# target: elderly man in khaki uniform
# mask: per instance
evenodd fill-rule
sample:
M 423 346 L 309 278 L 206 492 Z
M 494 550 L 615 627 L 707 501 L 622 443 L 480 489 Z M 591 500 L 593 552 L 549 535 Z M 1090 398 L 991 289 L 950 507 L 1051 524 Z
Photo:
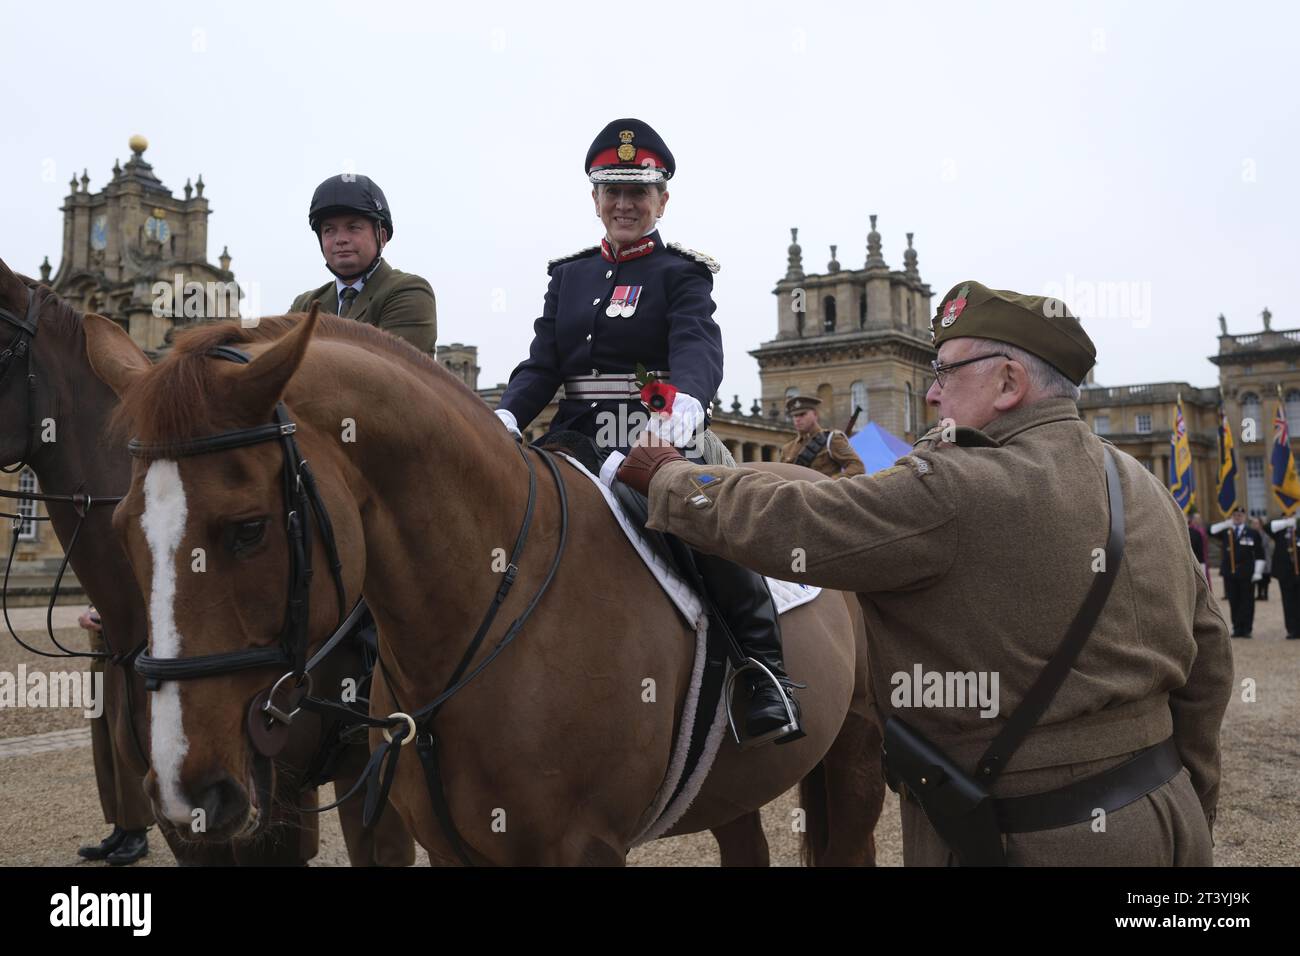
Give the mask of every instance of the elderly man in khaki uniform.
M 809 396 L 794 396 L 787 401 L 786 408 L 798 432 L 797 436 L 782 448 L 780 460 L 787 463 L 796 463 L 835 478 L 865 474 L 865 468 L 860 458 L 851 446 L 844 431 L 821 428 L 818 418 L 818 407 L 821 403 L 820 399 Z
M 322 312 L 346 317 L 374 326 L 404 339 L 423 352 L 435 351 L 437 326 L 435 297 L 429 283 L 420 276 L 395 270 L 382 258 L 383 249 L 394 233 L 391 210 L 381 189 L 365 175 L 345 174 L 326 179 L 315 191 L 309 211 L 309 224 L 317 236 L 328 270 L 336 277 L 325 285 L 297 296 L 290 308 L 290 312 L 306 312 L 317 302 Z
M 1096 360 L 1094 344 L 1060 301 L 1002 291 L 965 281 L 948 293 L 931 325 L 939 355 L 927 401 L 938 408 L 942 421 L 887 471 L 830 483 L 789 480 L 745 469 L 721 471 L 687 464 L 671 447 L 636 447 L 618 477 L 649 492 L 651 527 L 776 577 L 857 592 L 866 620 L 875 697 L 883 719 L 897 717 L 931 741 L 966 778 L 986 770 L 982 759 L 1062 644 L 1100 573 L 1114 583 L 1093 624 L 1076 628 L 1086 640 L 1032 728 L 991 781 L 997 849 L 1011 865 L 1209 865 L 1220 778 L 1219 729 L 1233 683 L 1228 627 L 1188 546 L 1183 516 L 1166 489 L 1146 468 L 1096 437 L 1078 415 L 1076 389 Z M 912 795 L 901 801 L 905 863 L 944 866 L 957 860 Z M 1108 471 L 1116 476 L 1124 524 L 1122 555 L 1109 569 L 1100 564 L 1113 544 Z M 992 693 L 961 701 L 945 689 L 950 675 L 973 675 Z M 795 548 L 806 553 L 806 570 L 791 571 Z M 928 786 L 943 788 L 952 776 L 929 774 Z

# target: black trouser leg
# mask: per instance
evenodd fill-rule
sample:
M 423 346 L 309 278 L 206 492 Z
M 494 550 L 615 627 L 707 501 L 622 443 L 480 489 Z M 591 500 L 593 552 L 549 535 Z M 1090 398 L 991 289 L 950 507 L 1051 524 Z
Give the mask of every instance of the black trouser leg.
M 1294 638 L 1300 636 L 1300 577 L 1278 578 L 1279 589 L 1283 606 L 1286 636 Z
M 1243 601 L 1241 583 L 1239 579 L 1230 577 L 1223 578 L 1225 599 L 1229 602 L 1233 636 L 1238 636 L 1242 633 L 1241 626 L 1241 617 Z
M 1248 635 L 1253 632 L 1253 622 L 1255 614 L 1255 596 L 1251 584 L 1253 582 L 1246 581 L 1244 588 L 1244 595 L 1242 616 L 1243 620 L 1243 626 L 1242 633 Z
M 1248 577 L 1234 578 L 1225 578 L 1225 588 L 1232 612 L 1233 634 L 1237 636 L 1243 636 L 1251 633 L 1253 625 L 1254 611 L 1254 584 Z

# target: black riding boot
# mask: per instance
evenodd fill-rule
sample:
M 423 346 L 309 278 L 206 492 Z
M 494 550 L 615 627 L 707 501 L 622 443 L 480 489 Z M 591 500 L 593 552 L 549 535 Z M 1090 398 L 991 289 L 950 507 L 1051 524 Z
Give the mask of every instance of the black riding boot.
M 763 577 L 748 569 L 716 556 L 695 552 L 695 562 L 713 601 L 723 616 L 744 653 L 763 664 L 777 679 L 789 700 L 795 716 L 791 730 L 774 741 L 779 744 L 787 743 L 805 736 L 800 724 L 800 710 L 792 688 L 798 686 L 788 676 L 784 668 L 780 627 L 774 602 Z M 749 680 L 750 698 L 745 725 L 746 736 L 755 739 L 791 724 L 780 690 L 763 676 Z

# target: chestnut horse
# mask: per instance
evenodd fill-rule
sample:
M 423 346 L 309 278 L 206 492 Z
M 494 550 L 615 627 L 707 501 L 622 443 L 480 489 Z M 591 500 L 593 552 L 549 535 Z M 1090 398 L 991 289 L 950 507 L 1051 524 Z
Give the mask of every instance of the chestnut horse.
M 19 358 L 0 384 L 0 463 L 16 462 L 26 456 L 44 491 L 56 493 L 84 492 L 94 497 L 122 494 L 130 484 L 130 460 L 122 443 L 105 440 L 108 422 L 118 403 L 115 394 L 93 375 L 86 353 L 83 316 L 44 285 L 14 273 L 0 259 L 0 306 L 24 316 L 29 294 L 35 297 L 36 333 L 28 343 L 32 361 L 26 368 Z M 124 549 L 110 526 L 112 508 L 92 505 L 87 511 L 68 561 L 102 617 L 105 641 L 116 659 L 105 662 L 105 713 L 116 752 L 119 786 L 141 786 L 150 762 L 148 695 L 127 654 L 147 637 L 147 612 Z M 199 843 L 189 839 L 190 828 L 161 821 L 160 830 L 180 863 L 210 865 L 291 865 L 315 854 L 316 821 L 300 811 L 296 781 L 318 748 L 321 727 L 314 717 L 300 724 L 279 760 L 285 767 L 273 822 L 257 841 L 242 843 Z M 382 821 L 378 833 L 366 833 L 361 825 L 359 807 L 346 806 L 341 819 L 350 859 L 354 865 L 408 865 L 414 858 L 412 841 L 395 818 Z M 47 507 L 57 537 L 67 550 L 79 518 L 70 504 L 50 502 Z M 345 645 L 327 663 L 326 683 L 360 673 L 360 655 Z M 366 747 L 360 741 L 344 754 L 338 769 L 339 787 L 347 790 L 366 762 Z M 55 440 L 28 442 L 29 423 L 53 420 Z M 6 346 L 14 331 L 6 324 L 0 325 L 0 349 Z M 27 374 L 35 375 L 28 395 Z
M 363 593 L 378 622 L 380 659 L 370 700 L 372 716 L 419 708 L 444 689 L 501 585 L 502 556 L 510 554 L 530 502 L 529 455 L 537 465 L 546 453 L 520 449 L 475 394 L 425 354 L 371 327 L 313 314 L 262 319 L 258 327 L 209 326 L 178 336 L 174 351 L 155 367 L 112 322 L 87 316 L 87 349 L 93 369 L 122 399 L 121 419 L 150 455 L 134 464 L 130 489 L 113 516 L 150 607 L 153 656 L 188 658 L 275 647 L 289 600 L 290 537 L 285 532 L 287 451 L 279 440 L 212 449 L 210 436 L 267 424 L 281 399 L 337 540 L 348 603 Z M 695 635 L 634 553 L 592 482 L 565 463 L 538 471 L 531 530 L 497 626 L 472 663 L 485 668 L 438 713 L 435 728 L 447 815 L 459 835 L 460 851 L 439 821 L 417 756 L 398 761 L 389 800 L 435 863 L 622 864 L 666 775 L 692 669 Z M 743 752 L 726 739 L 700 795 L 668 835 L 714 830 L 727 864 L 767 862 L 756 811 L 802 779 L 810 859 L 826 864 L 873 863 L 872 833 L 883 799 L 877 732 L 867 705 L 863 630 L 842 593 L 828 592 L 782 617 L 789 672 L 810 685 L 802 695 L 805 739 Z M 274 768 L 254 749 L 245 728 L 249 703 L 276 675 L 264 669 L 164 684 L 169 758 L 150 775 L 149 787 L 166 816 L 179 821 L 204 806 L 211 840 L 258 832 Z M 335 625 L 336 603 L 329 575 L 315 574 L 309 587 L 307 634 L 319 642 Z M 544 590 L 520 635 L 498 657 L 488 649 Z M 567 494 L 567 549 L 544 589 L 561 535 L 560 490 Z M 251 361 L 221 361 L 209 351 L 235 345 Z M 192 573 L 189 555 L 198 547 L 207 553 L 207 572 Z M 312 564 L 326 566 L 317 533 Z

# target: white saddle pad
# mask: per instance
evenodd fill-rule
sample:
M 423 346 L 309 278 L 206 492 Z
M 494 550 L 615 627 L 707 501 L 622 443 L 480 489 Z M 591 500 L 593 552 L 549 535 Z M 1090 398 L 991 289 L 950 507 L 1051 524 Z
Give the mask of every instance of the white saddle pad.
M 630 543 L 696 634 L 696 645 L 693 669 L 682 719 L 667 774 L 652 805 L 642 817 L 642 828 L 632 845 L 639 846 L 667 832 L 685 813 L 701 789 L 715 759 L 727 724 L 725 702 L 720 701 L 699 760 L 676 798 L 672 799 L 684 771 L 697 710 L 704 670 L 708 617 L 700 597 L 691 586 L 653 551 L 611 491 L 576 459 L 562 453 L 557 453 L 591 481 L 599 490 Z M 818 588 L 768 577 L 767 582 L 779 615 L 815 599 L 822 590 Z

